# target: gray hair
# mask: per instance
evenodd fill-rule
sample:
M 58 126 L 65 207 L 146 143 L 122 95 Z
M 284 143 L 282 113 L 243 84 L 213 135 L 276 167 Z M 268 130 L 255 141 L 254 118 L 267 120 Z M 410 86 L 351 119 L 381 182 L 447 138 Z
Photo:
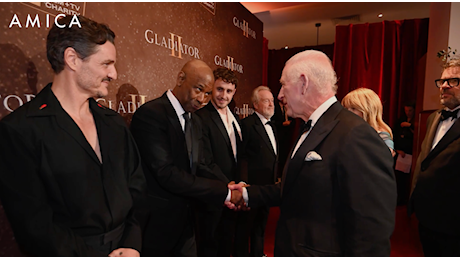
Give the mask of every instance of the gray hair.
M 314 86 L 316 86 L 318 91 L 323 94 L 327 93 L 329 89 L 336 93 L 337 91 L 337 77 L 330 60 L 327 55 L 322 52 L 314 50 L 307 50 L 297 54 L 292 57 L 286 62 L 286 66 L 290 65 L 290 69 L 289 69 L 287 74 L 288 80 L 299 80 L 301 73 L 307 76 L 310 82 L 312 82 Z
M 266 86 L 260 86 L 256 88 L 253 91 L 252 95 L 251 100 L 253 104 L 259 102 L 259 92 L 263 90 L 266 90 L 271 92 L 270 88 L 269 88 Z

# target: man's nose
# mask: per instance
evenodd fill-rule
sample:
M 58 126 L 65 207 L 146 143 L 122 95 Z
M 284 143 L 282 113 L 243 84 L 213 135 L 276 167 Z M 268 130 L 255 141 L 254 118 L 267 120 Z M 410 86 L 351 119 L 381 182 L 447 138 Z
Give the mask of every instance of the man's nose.
M 115 67 L 116 66 L 113 66 L 108 75 L 109 77 L 113 79 L 117 79 L 117 71 Z
M 278 97 L 277 97 L 279 101 L 282 101 L 284 97 L 284 88 L 283 86 L 280 90 Z
M 203 103 L 205 100 L 205 94 L 206 93 L 202 92 L 196 97 L 196 100 L 200 102 L 201 103 Z

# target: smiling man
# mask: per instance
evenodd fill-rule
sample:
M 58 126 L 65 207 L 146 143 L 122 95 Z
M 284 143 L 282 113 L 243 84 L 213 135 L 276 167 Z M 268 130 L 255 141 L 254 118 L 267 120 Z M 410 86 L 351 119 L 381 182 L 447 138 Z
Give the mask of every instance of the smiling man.
M 193 113 L 209 102 L 214 82 L 213 72 L 206 63 L 200 60 L 191 60 L 184 65 L 177 76 L 174 89 L 166 91 L 161 97 L 150 101 L 141 106 L 134 114 L 131 125 L 131 129 L 143 160 L 143 166 L 147 181 L 148 191 L 148 197 L 144 204 L 145 211 L 140 212 L 139 217 L 143 226 L 143 247 L 142 256 L 173 256 L 177 257 L 192 256 L 197 256 L 194 229 L 194 221 L 191 203 L 195 200 L 200 200 L 220 208 L 234 196 L 241 198 L 241 194 L 231 194 L 227 187 L 228 180 L 216 165 L 211 163 L 204 152 L 201 119 Z
M 82 28 L 76 26 L 61 28 L 55 26 L 50 29 L 47 39 L 47 56 L 54 72 L 53 82 L 44 87 L 34 99 L 4 118 L 0 124 L 0 197 L 20 248 L 28 256 L 138 256 L 141 249 L 141 230 L 133 215 L 134 200 L 141 194 L 145 186 L 145 180 L 136 146 L 122 118 L 117 113 L 98 104 L 93 98 L 107 96 L 110 81 L 117 78 L 117 72 L 115 68 L 116 54 L 114 43 L 115 34 L 107 26 L 79 16 Z M 60 19 L 59 24 L 70 24 L 71 16 Z
M 458 204 L 460 197 L 460 177 L 458 166 L 460 159 L 460 123 L 458 119 L 460 111 L 460 59 L 452 59 L 445 66 L 441 78 L 434 81 L 440 92 L 440 103 L 445 107 L 431 114 L 427 120 L 427 132 L 421 147 L 421 151 L 418 157 L 412 184 L 412 192 L 408 206 L 409 215 L 414 212 L 419 222 L 419 234 L 423 249 L 426 257 L 460 257 L 460 211 Z
M 274 97 L 269 88 L 265 86 L 259 86 L 253 90 L 252 97 L 252 103 L 256 112 L 242 120 L 242 126 L 244 138 L 244 147 L 247 166 L 248 183 L 252 185 L 264 185 L 275 184 L 277 178 L 278 158 L 278 149 L 279 145 L 277 137 L 276 125 L 272 118 L 274 114 Z M 247 219 L 249 232 L 246 232 L 246 242 L 248 234 L 250 237 L 250 256 L 259 257 L 264 256 L 264 245 L 265 227 L 267 223 L 269 212 L 269 206 L 263 206 L 259 207 L 252 207 L 247 214 Z M 245 252 L 247 255 L 247 247 Z
M 207 157 L 215 163 L 224 174 L 220 176 L 215 176 L 215 178 L 227 182 L 233 181 L 240 182 L 240 170 L 241 164 L 240 160 L 242 144 L 242 135 L 238 116 L 233 113 L 228 106 L 232 100 L 236 92 L 238 80 L 234 72 L 225 68 L 219 68 L 213 71 L 215 81 L 212 92 L 211 102 L 197 113 L 201 118 L 203 122 L 203 132 Z M 199 224 L 198 230 L 200 233 L 200 237 L 198 251 L 198 256 L 218 256 L 229 257 L 232 253 L 232 242 L 235 231 L 235 220 L 237 213 L 226 208 L 218 207 L 208 204 L 198 204 L 197 209 Z

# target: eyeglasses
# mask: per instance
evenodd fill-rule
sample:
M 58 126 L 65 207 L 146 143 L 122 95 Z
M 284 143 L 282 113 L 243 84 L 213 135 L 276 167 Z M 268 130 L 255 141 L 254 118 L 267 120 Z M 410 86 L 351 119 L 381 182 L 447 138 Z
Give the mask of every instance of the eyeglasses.
M 436 87 L 441 88 L 444 83 L 447 82 L 450 88 L 458 86 L 460 81 L 460 78 L 449 78 L 447 79 L 439 79 L 435 80 Z

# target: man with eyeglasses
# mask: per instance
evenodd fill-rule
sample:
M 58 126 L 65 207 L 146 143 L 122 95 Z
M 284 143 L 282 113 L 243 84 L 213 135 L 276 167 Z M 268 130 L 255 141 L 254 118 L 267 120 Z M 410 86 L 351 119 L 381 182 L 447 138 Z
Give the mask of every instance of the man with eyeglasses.
M 460 257 L 460 208 L 458 204 L 460 200 L 460 172 L 457 165 L 460 160 L 460 123 L 458 119 L 460 108 L 460 89 L 459 85 L 460 71 L 460 59 L 451 60 L 445 65 L 441 78 L 434 81 L 440 92 L 440 101 L 444 108 L 431 114 L 427 121 L 427 130 L 417 162 L 412 184 L 412 192 L 408 207 L 408 214 L 415 212 L 419 222 L 419 233 L 425 256 L 431 257 L 436 256 Z

